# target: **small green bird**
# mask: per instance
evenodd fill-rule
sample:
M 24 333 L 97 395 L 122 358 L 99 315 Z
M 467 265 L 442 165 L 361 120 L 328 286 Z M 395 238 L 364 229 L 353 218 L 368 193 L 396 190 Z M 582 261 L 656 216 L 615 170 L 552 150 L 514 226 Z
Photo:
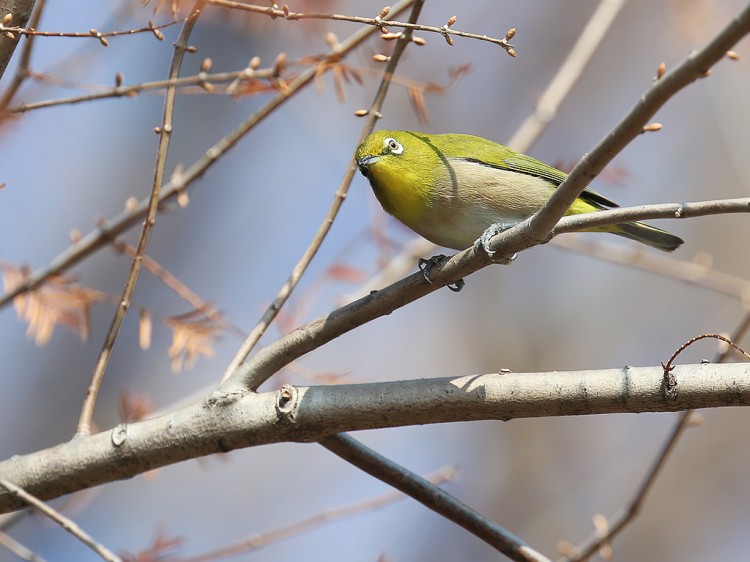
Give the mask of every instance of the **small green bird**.
M 381 130 L 368 136 L 357 149 L 356 158 L 359 169 L 369 181 L 383 209 L 420 235 L 438 245 L 462 251 L 481 239 L 484 247 L 491 236 L 524 220 L 540 209 L 566 177 L 564 173 L 533 158 L 481 137 L 462 134 L 431 134 L 409 131 Z M 675 251 L 683 242 L 682 238 L 641 222 L 628 222 L 616 225 L 594 228 L 590 231 L 610 232 L 668 252 Z M 585 213 L 616 207 L 615 203 L 588 188 L 572 204 L 565 215 Z

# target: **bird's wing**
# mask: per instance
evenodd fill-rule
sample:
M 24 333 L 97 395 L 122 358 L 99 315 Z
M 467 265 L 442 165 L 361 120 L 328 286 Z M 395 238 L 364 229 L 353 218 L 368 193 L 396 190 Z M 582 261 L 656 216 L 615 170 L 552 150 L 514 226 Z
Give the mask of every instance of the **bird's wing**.
M 536 176 L 548 180 L 557 187 L 568 175 L 555 168 L 524 154 L 517 153 L 508 157 L 504 160 L 509 169 L 518 172 Z M 604 208 L 608 208 L 619 207 L 616 203 L 596 192 L 587 188 L 581 193 L 581 198 L 585 201 L 597 207 Z

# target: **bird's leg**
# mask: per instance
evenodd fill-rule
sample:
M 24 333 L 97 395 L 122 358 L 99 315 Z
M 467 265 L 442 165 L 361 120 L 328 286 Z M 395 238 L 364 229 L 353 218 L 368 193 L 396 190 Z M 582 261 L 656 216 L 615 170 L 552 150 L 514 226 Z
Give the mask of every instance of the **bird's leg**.
M 517 254 L 513 254 L 511 257 L 507 258 L 504 257 L 497 260 L 494 259 L 496 252 L 490 249 L 489 244 L 493 237 L 517 225 L 519 222 L 513 222 L 511 223 L 495 223 L 489 226 L 483 233 L 474 243 L 474 248 L 477 249 L 481 247 L 490 259 L 496 263 L 508 265 L 516 259 Z
M 448 259 L 445 255 L 439 254 L 428 259 L 420 258 L 418 264 L 420 270 L 428 283 L 432 283 L 430 277 L 430 273 L 433 267 Z M 446 286 L 453 292 L 459 292 L 464 287 L 465 283 L 463 279 L 460 279 L 455 282 Z

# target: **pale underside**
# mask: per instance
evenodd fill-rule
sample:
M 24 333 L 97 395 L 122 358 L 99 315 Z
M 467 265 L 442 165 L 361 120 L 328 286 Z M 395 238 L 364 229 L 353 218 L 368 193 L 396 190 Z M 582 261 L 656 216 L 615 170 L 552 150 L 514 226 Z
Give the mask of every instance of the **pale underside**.
M 549 199 L 555 188 L 548 180 L 516 172 L 499 169 L 460 159 L 451 159 L 446 174 L 439 178 L 424 214 L 416 221 L 402 221 L 419 234 L 438 245 L 458 250 L 464 249 L 472 245 L 490 225 L 497 223 L 514 224 L 527 218 L 539 209 Z M 459 195 L 458 188 L 459 183 L 461 187 Z

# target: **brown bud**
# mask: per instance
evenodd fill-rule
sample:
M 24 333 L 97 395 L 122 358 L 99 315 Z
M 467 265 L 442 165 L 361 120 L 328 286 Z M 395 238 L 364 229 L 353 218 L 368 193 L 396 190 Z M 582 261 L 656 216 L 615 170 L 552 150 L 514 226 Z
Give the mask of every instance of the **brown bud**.
M 386 62 L 390 60 L 390 57 L 383 54 L 376 54 L 372 57 L 374 61 L 379 62 Z
M 423 46 L 426 44 L 426 40 L 424 38 L 420 37 L 412 37 L 412 42 L 418 46 Z
M 393 33 L 388 32 L 390 33 L 382 33 L 380 37 L 382 39 L 387 41 L 399 39 L 402 35 L 403 34 L 399 32 Z
M 444 33 L 444 37 L 449 46 L 453 46 L 454 45 L 454 41 L 452 37 L 446 33 L 445 35 Z
M 274 71 L 277 75 L 285 71 L 287 67 L 287 61 L 288 59 L 286 53 L 282 52 L 277 56 L 274 65 Z
M 2 21 L 2 25 L 5 26 L 9 25 L 12 21 L 13 19 L 13 15 L 12 13 L 8 13 L 3 16 Z
M 507 52 L 510 56 L 515 58 L 517 55 L 517 54 L 514 48 L 511 47 L 507 49 Z
M 179 207 L 184 208 L 188 206 L 190 201 L 189 196 L 187 192 L 183 190 L 184 191 L 180 191 L 177 195 L 177 203 Z
M 663 125 L 660 123 L 651 123 L 646 125 L 645 125 L 642 130 L 644 133 L 649 132 L 656 132 L 662 129 Z
M 201 63 L 200 70 L 201 72 L 205 72 L 207 73 L 211 71 L 212 67 L 212 59 L 208 58 L 204 58 Z
M 125 211 L 129 213 L 133 212 L 137 209 L 138 205 L 138 199 L 135 197 L 131 196 L 126 200 L 125 205 Z
M 123 81 L 123 75 L 122 73 L 118 71 L 115 75 L 115 86 L 119 88 L 122 85 Z
M 699 78 L 705 78 L 709 77 L 712 73 L 712 71 L 713 70 L 709 69 L 699 76 Z
M 663 77 L 666 71 L 666 63 L 662 61 L 657 68 L 657 71 L 655 79 L 657 80 Z
M 727 59 L 728 58 L 734 61 L 740 60 L 740 56 L 737 52 L 730 50 L 726 52 Z
M 391 8 L 388 4 L 387 6 L 383 7 L 378 16 L 378 18 L 385 18 L 389 13 Z
M 282 9 L 286 18 L 288 18 L 290 13 L 290 11 L 288 5 L 284 4 L 282 7 Z
M 335 33 L 331 32 L 328 32 L 325 39 L 328 46 L 332 49 L 334 49 L 339 43 L 339 41 Z
M 446 27 L 450 27 L 455 24 L 455 23 L 457 20 L 457 15 L 456 17 L 455 15 L 450 17 L 446 24 Z
M 514 37 L 516 33 L 516 28 L 510 28 L 507 32 L 505 36 L 505 39 L 508 41 Z
M 359 117 L 363 117 L 369 114 L 369 110 L 365 109 L 359 109 L 354 112 L 355 117 L 356 116 Z
M 70 231 L 69 236 L 71 242 L 73 243 L 77 243 L 81 239 L 82 235 L 81 231 L 75 228 Z
M 109 44 L 107 39 L 101 36 L 97 38 L 99 39 L 101 45 L 107 47 Z
M 256 56 L 252 57 L 249 63 L 249 67 L 254 70 L 258 69 L 260 67 L 261 61 L 260 57 Z

